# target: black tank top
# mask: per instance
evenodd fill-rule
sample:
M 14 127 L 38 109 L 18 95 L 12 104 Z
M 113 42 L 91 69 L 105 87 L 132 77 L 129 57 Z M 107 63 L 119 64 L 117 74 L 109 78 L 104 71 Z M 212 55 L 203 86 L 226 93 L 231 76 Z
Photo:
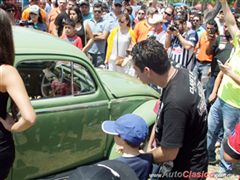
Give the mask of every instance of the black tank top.
M 76 32 L 76 35 L 81 38 L 83 47 L 84 47 L 86 43 L 85 42 L 85 30 L 83 25 L 82 25 L 81 29 Z
M 14 153 L 14 144 L 11 132 L 7 131 L 3 126 L 1 122 L 0 125 L 0 159 L 6 155 L 12 154 L 13 151 Z M 0 117 L 4 119 L 5 119 L 7 115 L 7 102 L 9 97 L 8 93 L 4 93 L 0 92 Z

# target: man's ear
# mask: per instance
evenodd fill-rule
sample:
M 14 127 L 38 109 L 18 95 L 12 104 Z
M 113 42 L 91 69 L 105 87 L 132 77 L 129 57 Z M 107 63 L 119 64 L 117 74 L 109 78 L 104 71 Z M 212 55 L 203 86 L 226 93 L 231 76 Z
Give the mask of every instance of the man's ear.
M 148 67 L 144 67 L 144 71 L 143 69 L 144 75 L 145 73 L 148 77 L 151 76 L 151 69 Z

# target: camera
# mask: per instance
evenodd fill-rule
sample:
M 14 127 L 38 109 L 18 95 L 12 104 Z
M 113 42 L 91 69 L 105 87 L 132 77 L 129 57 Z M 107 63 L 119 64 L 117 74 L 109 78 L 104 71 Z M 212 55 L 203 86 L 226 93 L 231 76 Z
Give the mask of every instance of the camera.
M 174 25 L 170 25 L 169 28 L 170 31 L 174 31 L 178 28 Z
M 33 25 L 33 24 L 32 20 L 20 20 L 18 23 L 19 26 L 29 26 Z

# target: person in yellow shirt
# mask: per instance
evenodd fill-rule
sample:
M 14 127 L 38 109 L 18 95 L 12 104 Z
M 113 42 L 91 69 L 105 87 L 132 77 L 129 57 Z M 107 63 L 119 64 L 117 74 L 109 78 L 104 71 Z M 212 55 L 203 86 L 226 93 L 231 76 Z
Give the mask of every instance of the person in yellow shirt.
M 29 0 L 29 7 L 26 8 L 22 13 L 21 20 L 26 21 L 30 19 L 30 6 L 34 5 L 38 5 L 38 0 Z M 42 9 L 40 7 L 40 13 L 43 20 L 43 22 L 47 23 L 46 22 L 47 18 L 46 12 Z

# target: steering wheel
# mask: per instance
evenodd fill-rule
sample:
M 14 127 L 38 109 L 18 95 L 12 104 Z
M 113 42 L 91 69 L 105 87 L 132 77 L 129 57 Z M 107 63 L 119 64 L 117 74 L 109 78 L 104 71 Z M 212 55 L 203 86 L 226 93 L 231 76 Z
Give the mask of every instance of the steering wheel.
M 43 74 L 43 76 L 41 84 L 41 92 L 43 97 L 46 97 L 53 96 L 52 91 L 51 85 L 53 80 L 57 80 L 61 82 L 62 82 L 64 78 L 64 74 L 63 67 L 61 65 L 54 67 L 53 73 L 49 68 L 43 69 L 44 76 Z M 60 67 L 60 71 L 56 69 L 59 69 Z M 56 74 L 54 73 L 55 71 L 56 73 Z M 58 75 L 58 76 L 56 75 L 57 73 Z

